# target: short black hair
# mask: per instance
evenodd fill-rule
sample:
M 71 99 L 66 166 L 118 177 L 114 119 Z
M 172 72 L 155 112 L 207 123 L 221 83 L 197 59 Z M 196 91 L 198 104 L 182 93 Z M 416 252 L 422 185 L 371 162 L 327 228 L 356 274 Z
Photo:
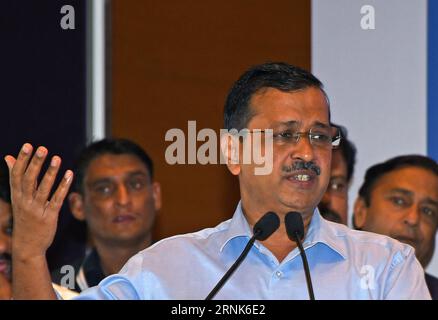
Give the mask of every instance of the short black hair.
M 366 172 L 364 181 L 362 185 L 359 190 L 359 196 L 363 198 L 366 206 L 370 206 L 371 200 L 371 193 L 378 179 L 384 175 L 392 171 L 403 168 L 408 167 L 416 167 L 425 169 L 436 175 L 438 178 L 438 165 L 436 161 L 426 156 L 413 154 L 415 155 L 408 155 L 398 156 L 381 163 L 379 163 L 369 168 Z
M 313 75 L 309 72 L 296 66 L 281 62 L 271 62 L 254 66 L 245 72 L 234 84 L 230 90 L 227 97 L 224 110 L 224 127 L 228 130 L 235 129 L 240 130 L 244 128 L 252 117 L 251 111 L 249 105 L 251 97 L 261 89 L 266 88 L 274 88 L 286 92 L 291 92 L 312 87 L 320 89 L 328 101 L 327 95 L 323 89 L 323 84 Z
M 3 160 L 0 165 L 0 199 L 10 204 L 11 202 L 10 184 L 9 181 L 9 171 L 5 161 Z
M 354 173 L 354 166 L 355 168 L 357 150 L 355 146 L 352 141 L 348 139 L 348 131 L 344 126 L 332 123 L 332 125 L 336 127 L 340 130 L 341 138 L 340 144 L 337 150 L 341 152 L 344 159 L 345 159 L 347 166 L 347 182 L 350 183 Z
M 83 194 L 84 180 L 88 167 L 92 160 L 98 157 L 106 154 L 117 155 L 131 155 L 135 156 L 142 161 L 149 173 L 151 180 L 153 179 L 153 162 L 147 153 L 139 145 L 128 139 L 114 138 L 108 138 L 97 141 L 90 144 L 82 150 L 76 160 L 74 168 L 75 176 L 74 182 L 72 187 L 73 191 Z

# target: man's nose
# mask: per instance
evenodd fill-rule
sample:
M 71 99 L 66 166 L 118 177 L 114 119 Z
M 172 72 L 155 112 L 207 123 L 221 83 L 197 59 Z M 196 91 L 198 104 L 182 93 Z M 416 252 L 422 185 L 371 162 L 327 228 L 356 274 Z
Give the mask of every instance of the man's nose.
M 292 158 L 296 159 L 300 159 L 307 162 L 310 161 L 314 160 L 314 147 L 311 143 L 308 134 L 305 134 L 300 136 L 299 140 L 291 146 L 292 149 L 291 154 Z
M 127 205 L 130 201 L 130 194 L 128 188 L 124 185 L 120 185 L 117 190 L 116 198 L 117 204 L 122 205 Z
M 418 206 L 414 205 L 414 206 L 409 207 L 404 216 L 404 223 L 410 226 L 414 227 L 418 225 L 420 220 L 420 214 Z

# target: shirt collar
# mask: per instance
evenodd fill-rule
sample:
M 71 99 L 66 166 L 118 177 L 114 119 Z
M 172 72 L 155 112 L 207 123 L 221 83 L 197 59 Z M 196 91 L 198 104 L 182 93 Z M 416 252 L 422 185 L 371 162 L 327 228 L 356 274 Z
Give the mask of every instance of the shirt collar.
M 303 244 L 304 249 L 309 248 L 316 244 L 320 243 L 326 246 L 332 251 L 336 253 L 344 259 L 346 259 L 346 250 L 339 243 L 340 239 L 338 238 L 343 236 L 343 232 L 339 230 L 331 223 L 322 218 L 317 207 L 316 207 Z M 230 223 L 228 230 L 224 234 L 223 243 L 220 248 L 221 253 L 227 245 L 233 240 L 241 237 L 252 238 L 253 233 L 243 213 L 241 202 L 240 200 L 239 202 Z
M 222 252 L 229 242 L 234 239 L 239 237 L 243 237 L 252 238 L 253 233 L 243 213 L 241 205 L 241 200 L 239 202 L 230 223 L 230 225 L 227 231 L 224 235 L 223 245 L 220 248 L 220 252 Z
M 319 212 L 318 208 L 315 208 L 306 236 L 303 243 L 303 247 L 306 249 L 318 243 L 325 245 L 344 259 L 346 259 L 347 256 L 345 248 L 340 244 L 340 237 L 344 236 L 346 232 L 342 232 L 343 226 L 323 219 Z M 337 228 L 338 225 L 341 228 Z

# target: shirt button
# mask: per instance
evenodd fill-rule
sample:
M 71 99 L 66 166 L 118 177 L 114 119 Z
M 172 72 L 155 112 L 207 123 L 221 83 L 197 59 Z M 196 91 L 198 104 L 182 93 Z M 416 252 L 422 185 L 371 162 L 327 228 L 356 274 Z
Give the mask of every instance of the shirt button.
M 276 273 L 275 273 L 277 277 L 277 278 L 281 278 L 283 274 L 282 273 L 281 271 L 276 271 Z

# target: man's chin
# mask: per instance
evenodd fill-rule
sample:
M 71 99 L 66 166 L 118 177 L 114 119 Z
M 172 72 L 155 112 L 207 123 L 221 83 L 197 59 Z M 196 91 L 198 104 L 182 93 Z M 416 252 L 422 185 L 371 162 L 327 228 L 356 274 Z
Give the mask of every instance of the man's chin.
M 318 204 L 313 201 L 308 200 L 301 198 L 294 198 L 292 199 L 288 198 L 279 199 L 286 212 L 295 211 L 300 213 L 304 213 L 309 212 L 313 213 L 313 209 L 314 210 Z

